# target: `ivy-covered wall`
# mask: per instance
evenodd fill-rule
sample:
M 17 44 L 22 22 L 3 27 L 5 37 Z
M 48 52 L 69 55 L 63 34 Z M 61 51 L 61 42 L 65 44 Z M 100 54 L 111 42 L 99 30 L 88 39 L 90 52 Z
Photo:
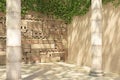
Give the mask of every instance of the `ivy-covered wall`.
M 104 5 L 103 8 L 103 24 L 102 28 L 103 32 L 103 64 L 102 63 L 104 72 L 109 72 L 120 73 L 120 10 L 120 6 L 118 7 L 113 6 L 111 3 L 110 4 Z M 90 16 L 91 12 L 90 11 L 85 15 L 83 16 L 75 17 L 70 25 L 68 25 L 68 62 L 71 63 L 76 64 L 82 66 L 91 66 L 92 55 L 91 50 L 91 39 L 90 20 Z
M 21 6 L 22 16 L 23 16 L 29 12 L 29 11 L 33 11 L 37 12 L 42 13 L 45 15 L 51 15 L 55 17 L 56 18 L 62 19 L 63 20 L 67 23 L 70 23 L 72 20 L 74 16 L 78 16 L 79 15 L 83 16 L 84 15 L 88 12 L 91 5 L 91 0 L 21 0 L 21 4 L 22 8 Z M 109 2 L 113 3 L 114 6 L 118 6 L 120 4 L 120 0 L 102 0 L 103 4 L 107 4 Z M 3 11 L 1 12 L 6 12 L 6 0 L 1 0 L 0 3 L 0 12 Z

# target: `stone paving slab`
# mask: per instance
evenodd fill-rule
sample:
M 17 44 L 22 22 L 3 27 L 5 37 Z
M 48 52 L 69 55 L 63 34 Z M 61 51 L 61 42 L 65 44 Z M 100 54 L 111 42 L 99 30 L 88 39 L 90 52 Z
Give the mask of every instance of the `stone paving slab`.
M 23 64 L 22 67 L 22 80 L 120 80 L 120 79 L 119 75 L 111 73 L 105 73 L 105 76 L 103 77 L 95 77 L 89 76 L 89 71 L 91 70 L 87 67 L 81 67 L 83 68 L 70 64 L 68 64 L 61 62 L 57 63 L 48 63 L 32 64 Z M 5 80 L 6 76 L 5 77 L 6 73 L 5 74 L 6 67 L 4 66 L 0 66 L 0 80 Z

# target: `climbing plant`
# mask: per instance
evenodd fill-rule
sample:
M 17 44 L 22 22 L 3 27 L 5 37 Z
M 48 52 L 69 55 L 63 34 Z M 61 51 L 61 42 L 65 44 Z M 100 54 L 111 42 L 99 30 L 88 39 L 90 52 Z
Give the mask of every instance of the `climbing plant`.
M 33 11 L 42 13 L 46 15 L 51 15 L 57 18 L 59 18 L 67 22 L 67 23 L 71 22 L 72 18 L 75 16 L 79 15 L 83 15 L 87 13 L 89 11 L 91 0 L 21 0 L 22 2 L 22 15 L 23 15 L 29 12 L 29 11 Z M 120 0 L 103 0 L 103 4 L 108 4 L 106 3 L 111 2 L 114 4 L 112 5 L 118 6 L 120 4 Z M 6 0 L 1 0 L 0 3 L 0 11 L 5 12 Z
M 6 4 L 6 0 L 0 0 L 0 10 L 1 12 L 5 12 Z

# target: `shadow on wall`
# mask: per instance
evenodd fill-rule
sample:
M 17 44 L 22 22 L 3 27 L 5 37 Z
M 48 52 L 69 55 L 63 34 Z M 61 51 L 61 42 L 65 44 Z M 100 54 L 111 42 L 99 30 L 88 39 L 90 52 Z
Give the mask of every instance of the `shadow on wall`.
M 103 70 L 106 72 L 111 72 L 120 73 L 120 41 L 120 11 L 120 7 L 115 8 L 115 7 L 112 6 L 112 4 L 106 4 L 108 5 L 103 6 Z M 74 63 L 81 66 L 91 66 L 91 54 L 90 50 L 91 46 L 91 41 L 90 20 L 90 12 L 88 12 L 85 16 L 77 17 L 74 18 L 72 23 L 69 25 L 68 26 L 68 62 L 70 63 Z
M 112 6 L 112 4 L 107 4 L 109 5 L 104 6 L 103 13 L 103 66 L 104 70 L 108 72 L 111 71 L 116 73 L 120 73 L 120 52 L 119 54 L 120 50 L 120 13 L 119 9 L 120 11 L 120 7 L 115 8 L 115 7 Z
M 91 47 L 90 42 L 91 42 L 90 39 L 91 41 L 90 36 L 91 38 L 90 34 L 91 36 L 90 27 L 90 13 L 88 13 L 88 14 L 82 17 L 74 17 L 72 24 L 71 23 L 68 27 L 68 62 L 70 63 L 74 63 L 78 65 L 90 65 L 91 61 L 91 58 L 90 55 L 91 57 L 90 48 Z

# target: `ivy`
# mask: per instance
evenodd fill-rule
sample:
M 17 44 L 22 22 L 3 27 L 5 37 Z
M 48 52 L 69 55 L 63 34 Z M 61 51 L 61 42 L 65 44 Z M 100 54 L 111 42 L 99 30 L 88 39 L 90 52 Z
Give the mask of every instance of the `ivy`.
M 55 18 L 59 18 L 63 20 L 67 23 L 70 23 L 71 22 L 73 17 L 76 16 L 81 15 L 85 15 L 89 10 L 91 4 L 91 0 L 21 0 L 22 2 L 22 14 L 23 16 L 30 11 L 33 11 L 43 13 L 45 15 L 51 15 L 55 17 Z M 120 4 L 120 0 L 103 0 L 103 2 L 102 0 L 103 4 L 108 4 L 106 3 L 112 2 L 115 7 L 119 6 Z M 5 12 L 6 0 L 1 0 L 0 3 L 0 11 Z
M 90 0 L 46 0 L 48 1 L 44 0 L 42 0 L 38 2 L 39 7 L 38 11 L 39 11 L 44 14 L 51 15 L 55 16 L 56 18 L 60 18 L 67 22 L 67 23 L 71 22 L 73 16 L 85 14 L 89 9 L 90 4 Z
M 0 12 L 5 12 L 6 4 L 6 0 L 1 0 L 0 3 Z

